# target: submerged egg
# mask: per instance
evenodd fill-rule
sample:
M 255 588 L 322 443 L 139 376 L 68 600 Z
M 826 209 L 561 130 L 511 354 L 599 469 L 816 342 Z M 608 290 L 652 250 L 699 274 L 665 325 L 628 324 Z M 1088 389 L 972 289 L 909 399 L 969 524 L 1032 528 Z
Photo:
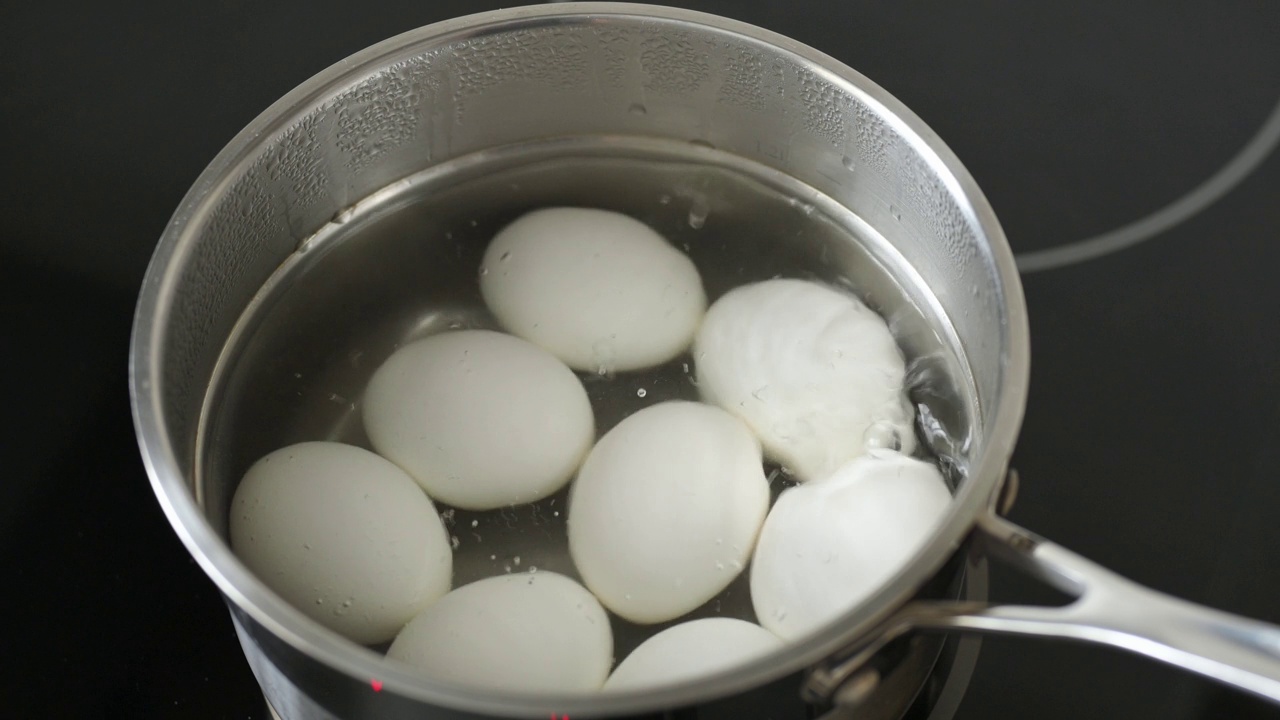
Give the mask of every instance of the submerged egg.
M 704 399 L 742 418 L 760 438 L 766 453 L 804 480 L 825 476 L 870 448 L 885 447 L 910 452 L 914 449 L 913 412 L 904 392 L 905 361 L 883 319 L 852 296 L 812 281 L 775 279 L 735 288 L 716 301 L 708 311 L 695 341 L 698 384 Z
M 765 521 L 751 567 L 750 584 L 753 606 L 761 624 L 784 639 L 795 639 L 812 632 L 869 597 L 905 565 L 939 525 L 952 498 L 936 466 L 888 450 L 876 450 L 845 465 L 832 475 L 783 491 Z
M 544 348 L 575 369 L 591 372 L 629 371 L 663 363 L 687 349 L 707 304 L 700 277 L 693 263 L 648 226 L 626 215 L 606 210 L 562 207 L 537 210 L 522 216 L 497 233 L 485 252 L 479 284 L 486 304 L 506 329 Z
M 782 647 L 782 642 L 776 635 L 753 623 L 731 618 L 705 618 L 679 624 L 658 633 L 637 647 L 616 668 L 604 685 L 604 690 L 625 690 L 648 687 L 693 679 L 728 669 Z
M 535 692 L 581 692 L 598 690 L 607 677 L 612 660 L 613 642 L 608 616 L 594 596 L 572 580 L 555 573 L 541 572 L 530 575 L 506 575 L 484 579 L 455 589 L 410 622 L 392 644 L 386 657 L 411 665 L 427 678 L 493 689 Z
M 280 449 L 262 458 L 249 469 L 237 489 L 230 509 L 230 540 L 236 555 L 270 588 L 312 619 L 357 642 L 369 644 L 390 640 L 413 617 L 447 592 L 451 581 L 452 559 L 446 532 L 430 500 L 404 471 L 374 453 L 352 446 L 328 442 L 307 442 Z
M 770 500 L 759 443 L 741 421 L 719 409 L 699 403 L 674 401 L 662 403 L 636 412 L 607 433 L 590 452 L 571 490 L 568 519 L 569 551 L 586 585 L 613 612 L 636 623 L 655 623 L 675 618 L 698 607 L 722 590 L 745 567 Z
M 513 336 L 485 330 L 461 330 L 432 336 L 399 349 L 375 372 L 364 397 L 364 425 L 376 451 L 405 469 L 434 499 L 463 509 L 482 510 L 538 500 L 560 489 L 578 468 L 594 437 L 593 413 L 583 385 L 568 367 L 542 349 Z

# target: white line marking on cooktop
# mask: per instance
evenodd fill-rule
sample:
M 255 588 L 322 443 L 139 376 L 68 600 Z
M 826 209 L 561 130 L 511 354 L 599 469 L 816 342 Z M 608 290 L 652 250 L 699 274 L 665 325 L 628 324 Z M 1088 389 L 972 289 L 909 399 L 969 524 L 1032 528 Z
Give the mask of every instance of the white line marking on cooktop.
M 1056 247 L 1018 254 L 1015 258 L 1018 270 L 1023 274 L 1057 268 L 1093 259 L 1136 245 L 1165 231 L 1197 214 L 1224 196 L 1258 167 L 1280 142 L 1280 104 L 1277 104 L 1256 135 L 1226 165 L 1200 185 L 1172 203 L 1136 221 L 1093 237 Z

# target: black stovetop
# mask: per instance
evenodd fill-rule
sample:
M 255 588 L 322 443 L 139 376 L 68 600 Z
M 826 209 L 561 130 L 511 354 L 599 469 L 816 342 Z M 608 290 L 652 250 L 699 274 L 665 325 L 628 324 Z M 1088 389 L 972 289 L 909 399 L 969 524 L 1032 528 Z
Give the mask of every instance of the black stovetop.
M 1173 594 L 1275 622 L 1280 620 L 1280 359 L 1280 157 L 1272 151 L 1280 131 L 1280 4 L 1267 0 L 894 3 L 720 0 L 687 5 L 770 28 L 830 53 L 882 84 L 925 119 L 958 154 L 990 198 L 1022 263 L 1032 320 L 1033 373 L 1027 417 L 1015 460 L 1024 481 L 1013 519 L 1137 581 Z M 378 40 L 429 22 L 500 5 L 496 2 L 278 2 L 260 7 L 238 0 L 153 5 L 55 1 L 0 9 L 0 104 L 5 133 L 0 248 L 0 356 L 6 369 L 0 440 L 0 701 L 4 718 L 263 718 L 264 708 L 215 588 L 189 558 L 154 501 L 134 442 L 126 382 L 127 341 L 134 298 L 151 249 L 187 187 L 226 141 L 272 101 L 315 72 Z M 988 639 L 959 719 L 1280 718 L 1279 710 L 1156 664 L 1107 650 L 1031 640 Z M 994 594 L 1007 600 L 1038 596 L 1033 583 L 997 568 Z M 1166 227 L 1123 229 L 1152 215 L 1180 220 Z M 1137 244 L 1086 260 L 1124 240 Z

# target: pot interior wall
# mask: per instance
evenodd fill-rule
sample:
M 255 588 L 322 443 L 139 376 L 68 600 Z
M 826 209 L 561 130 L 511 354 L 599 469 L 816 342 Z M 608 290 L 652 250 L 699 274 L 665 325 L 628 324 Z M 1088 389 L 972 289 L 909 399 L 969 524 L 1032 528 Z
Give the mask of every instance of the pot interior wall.
M 850 210 L 885 239 L 879 254 L 920 306 L 933 307 L 939 333 L 962 364 L 977 412 L 995 399 L 1003 368 L 1003 292 L 985 235 L 957 195 L 956 180 L 939 175 L 939 162 L 915 136 L 902 131 L 873 98 L 843 80 L 818 72 L 791 53 L 721 30 L 649 19 L 605 18 L 588 23 L 540 22 L 422 39 L 381 55 L 373 54 L 319 91 L 272 109 L 280 116 L 255 138 L 240 138 L 235 155 L 215 163 L 218 173 L 178 212 L 181 230 L 171 263 L 172 295 L 162 323 L 163 417 L 182 465 L 193 468 L 196 424 L 216 362 L 244 308 L 277 268 L 308 238 L 361 199 L 421 170 L 492 148 L 557 137 L 637 136 L 699 143 L 777 170 Z M 982 423 L 975 423 L 970 453 L 982 451 Z

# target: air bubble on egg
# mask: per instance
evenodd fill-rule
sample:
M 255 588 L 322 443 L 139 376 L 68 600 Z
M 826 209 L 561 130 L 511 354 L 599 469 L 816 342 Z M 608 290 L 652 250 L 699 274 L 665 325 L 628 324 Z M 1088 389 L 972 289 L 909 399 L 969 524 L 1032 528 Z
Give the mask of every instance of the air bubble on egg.
M 898 451 L 902 449 L 902 440 L 899 434 L 899 429 L 895 423 L 879 421 L 869 426 L 864 436 L 864 446 L 868 449 L 884 449 Z
M 750 588 L 754 609 L 763 626 L 785 639 L 797 639 L 820 628 L 874 593 L 909 561 L 939 525 L 952 499 L 939 470 L 934 465 L 887 450 L 874 450 L 840 468 L 836 474 L 785 490 L 772 508 L 761 531 L 750 572 Z
M 814 282 L 790 279 L 774 279 L 733 289 L 710 307 L 694 343 L 698 385 L 703 398 L 742 418 L 757 433 L 768 456 L 795 471 L 800 481 L 825 476 L 872 447 L 894 447 L 908 453 L 914 449 L 913 411 L 904 391 L 906 371 L 903 357 L 884 320 L 851 295 Z
M 619 664 L 603 686 L 605 691 L 627 690 L 651 687 L 694 679 L 726 670 L 782 648 L 783 643 L 779 638 L 763 628 L 747 621 L 729 618 L 705 618 L 679 624 L 656 634 L 637 647 Z
M 453 564 L 447 532 L 429 499 L 403 469 L 362 448 L 331 442 L 308 442 L 282 448 L 263 457 L 248 470 L 233 496 L 229 530 L 232 547 L 243 563 L 281 597 L 319 623 L 359 643 L 373 644 L 391 639 L 407 621 L 449 591 Z
M 463 509 L 484 510 L 541 499 L 559 490 L 574 473 L 594 438 L 594 419 L 585 388 L 569 368 L 539 347 L 510 335 L 484 330 L 449 331 L 406 345 L 391 356 L 374 374 L 365 393 L 364 424 L 375 450 L 406 470 L 434 499 Z
M 489 689 L 546 693 L 596 691 L 604 684 L 612 661 L 613 641 L 607 614 L 600 604 L 584 587 L 561 575 L 545 571 L 534 574 L 491 577 L 461 587 L 446 595 L 409 623 L 391 645 L 386 657 L 409 665 L 426 678 Z
M 505 329 L 541 346 L 575 369 L 605 375 L 655 366 L 675 357 L 688 347 L 705 310 L 706 298 L 699 275 L 693 263 L 648 226 L 626 215 L 606 210 L 562 207 L 538 209 L 519 218 L 497 233 L 484 254 L 483 266 L 494 266 L 507 256 L 502 273 L 482 273 L 479 286 L 486 303 Z
M 701 403 L 670 401 L 635 412 L 607 433 L 593 448 L 572 487 L 567 521 L 570 552 L 583 581 L 608 608 L 634 623 L 655 623 L 675 618 L 710 600 L 737 575 L 737 571 L 716 571 L 716 563 L 738 567 L 747 560 L 770 501 L 759 443 L 740 420 L 717 408 Z

